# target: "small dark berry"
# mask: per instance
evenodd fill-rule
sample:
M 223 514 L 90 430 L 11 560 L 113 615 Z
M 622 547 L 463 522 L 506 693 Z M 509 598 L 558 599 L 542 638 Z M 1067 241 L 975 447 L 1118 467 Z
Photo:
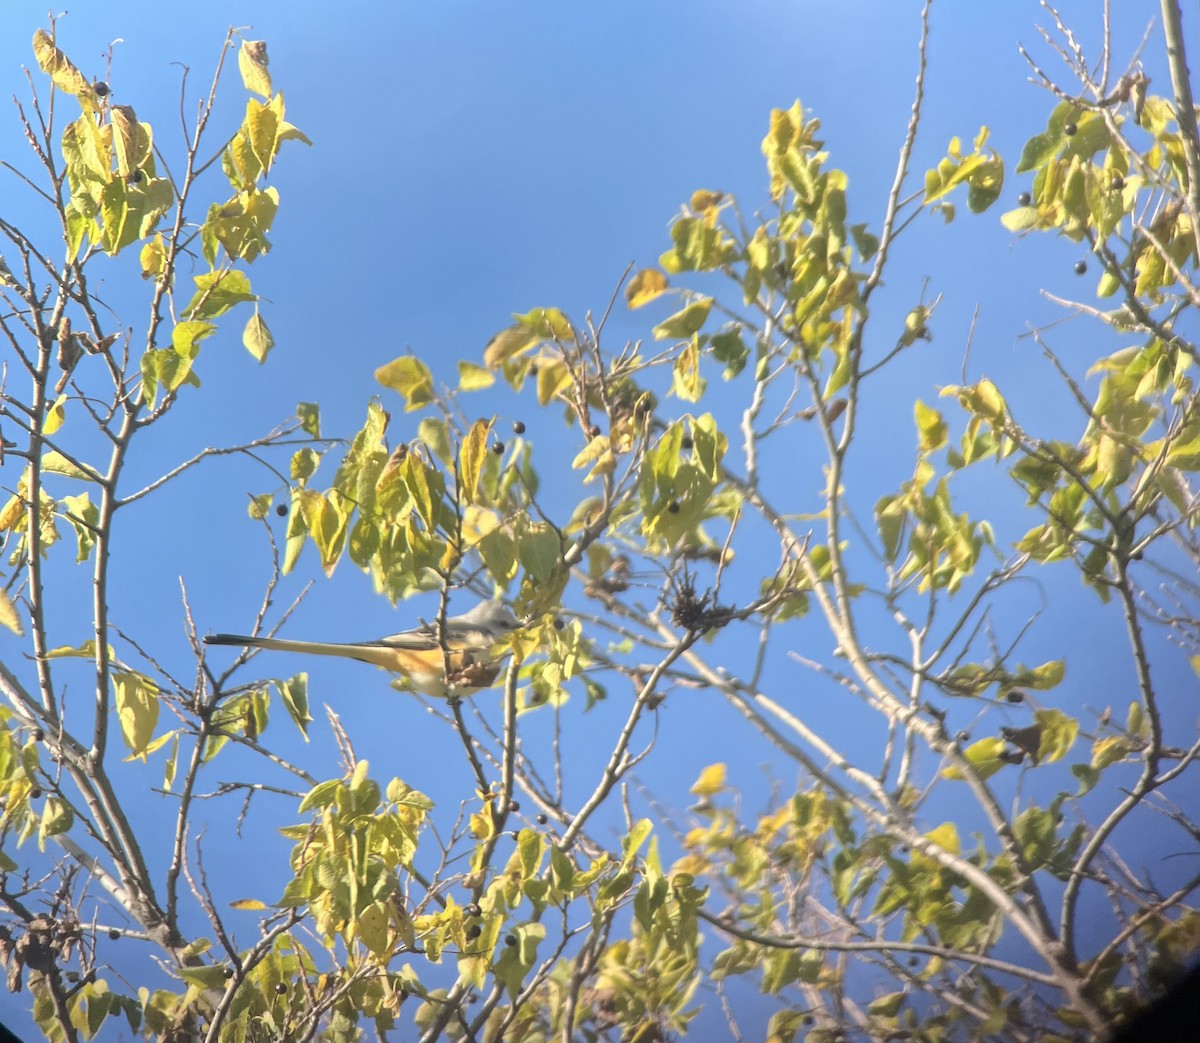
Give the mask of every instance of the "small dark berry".
M 956 740 L 960 743 L 966 743 L 970 741 L 970 733 L 966 731 L 960 731 L 956 736 Z
M 536 817 L 537 824 L 545 825 L 548 821 L 548 817 L 543 813 L 539 813 Z
M 93 89 L 98 97 L 103 98 L 107 96 L 110 92 L 109 86 L 106 82 L 100 81 L 93 84 Z
M 1018 197 L 1018 202 L 1020 206 L 1025 207 L 1030 206 L 1032 201 L 1031 193 L 1023 192 Z
M 476 939 L 482 934 L 482 929 L 481 925 L 476 924 L 469 927 L 465 932 L 466 936 L 470 941 Z
M 464 907 L 464 911 L 468 916 L 477 917 L 482 914 L 482 908 L 476 903 L 471 902 Z
M 536 377 L 538 373 L 538 365 L 535 363 L 529 366 L 528 372 L 530 376 Z
M 592 425 L 589 429 L 589 438 L 596 438 L 600 436 L 601 432 L 600 427 L 596 425 Z
M 678 501 L 672 500 L 667 506 L 668 513 L 677 514 L 680 510 L 680 505 Z
M 1016 704 L 1022 702 L 1024 698 L 1023 693 L 1017 690 L 1010 690 L 1006 695 L 1006 700 L 1010 703 Z
M 108 932 L 108 937 L 112 940 L 116 940 L 120 938 L 121 934 L 120 930 L 115 928 L 111 928 Z
M 236 972 L 233 967 L 226 967 L 223 972 L 225 980 L 230 980 L 234 977 Z
M 554 618 L 553 625 L 554 629 L 558 631 L 564 630 L 566 626 L 566 621 L 560 616 Z
M 276 506 L 275 511 L 279 517 L 285 517 L 288 513 L 288 505 L 280 503 Z
M 916 967 L 920 962 L 920 958 L 915 955 L 909 957 L 908 963 L 910 967 Z
M 909 853 L 909 845 L 901 845 L 900 849 L 901 853 L 905 854 Z
M 504 941 L 507 946 L 513 946 L 517 945 L 518 940 L 515 934 L 506 934 Z
M 692 438 L 688 436 L 684 436 L 681 440 L 681 449 L 686 450 L 691 450 L 694 444 Z
M 282 995 L 288 991 L 288 987 L 284 982 L 279 982 L 274 986 L 274 990 L 277 995 Z
M 35 741 L 40 742 L 44 741 L 45 734 L 42 728 L 39 727 L 34 729 L 33 736 Z
M 1087 272 L 1087 263 L 1083 260 L 1078 260 L 1074 266 L 1074 273 L 1081 276 Z
M 1063 131 L 1066 136 L 1074 136 L 1077 132 L 1077 125 L 1073 122 L 1064 123 Z
M 509 802 L 508 807 L 508 812 L 513 813 L 520 811 L 520 803 L 514 800 Z
M 129 183 L 137 184 L 141 182 L 143 178 L 142 170 L 133 170 L 127 179 Z
M 512 428 L 515 434 L 520 435 L 526 431 L 526 426 L 523 422 L 518 420 L 513 422 Z
M 41 797 L 42 793 L 40 788 L 35 787 L 30 790 L 30 799 L 36 799 Z
M 1125 182 L 1123 177 L 1119 175 L 1115 175 L 1112 179 L 1110 186 L 1112 190 L 1117 191 L 1124 189 Z
M 810 1014 L 806 1014 L 803 1018 L 804 1024 L 810 1026 L 814 1024 L 816 1019 L 814 1015 Z
M 504 443 L 500 441 L 497 441 L 493 444 L 492 449 L 493 453 L 499 456 L 505 452 L 505 447 Z

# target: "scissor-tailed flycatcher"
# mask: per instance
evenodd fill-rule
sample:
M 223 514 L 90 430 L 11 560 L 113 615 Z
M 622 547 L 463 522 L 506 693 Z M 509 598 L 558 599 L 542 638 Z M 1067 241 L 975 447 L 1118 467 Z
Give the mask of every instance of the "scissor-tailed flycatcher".
M 452 694 L 467 694 L 492 684 L 500 670 L 500 656 L 495 646 L 522 624 L 498 601 L 482 601 L 464 614 L 446 618 L 440 641 L 436 624 L 430 624 L 372 641 L 353 643 L 317 642 L 225 634 L 208 635 L 204 639 L 205 644 L 245 647 L 351 658 L 373 664 L 404 677 L 412 689 L 429 695 L 443 697 Z

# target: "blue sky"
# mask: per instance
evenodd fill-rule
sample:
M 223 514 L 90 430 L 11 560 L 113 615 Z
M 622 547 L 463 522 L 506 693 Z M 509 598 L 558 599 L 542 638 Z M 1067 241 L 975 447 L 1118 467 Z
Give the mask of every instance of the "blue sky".
M 147 479 L 202 447 L 260 436 L 304 400 L 321 403 L 325 434 L 349 437 L 361 422 L 369 397 L 381 393 L 399 439 L 408 420 L 373 379 L 374 369 L 410 348 L 450 381 L 457 358 L 475 358 L 512 313 L 554 304 L 575 315 L 603 309 L 627 264 L 650 265 L 666 247 L 669 221 L 696 187 L 733 192 L 749 213 L 767 200 L 760 145 L 770 109 L 800 99 L 820 117 L 831 162 L 849 172 L 852 219 L 878 227 L 912 98 L 919 4 L 893 2 L 346 4 L 334 16 L 324 4 L 267 2 L 143 5 L 117 1 L 76 7 L 58 22 L 59 43 L 89 76 L 103 76 L 103 50 L 117 36 L 111 84 L 116 102 L 133 105 L 169 155 L 178 155 L 179 63 L 187 64 L 189 120 L 228 26 L 254 26 L 247 36 L 268 40 L 274 82 L 314 147 L 288 144 L 273 180 L 282 198 L 271 251 L 250 273 L 279 346 L 261 368 L 241 347 L 237 321 L 204 346 L 202 394 L 190 395 L 130 469 Z M 1029 83 L 1016 41 L 1036 46 L 1044 11 L 1035 3 L 963 4 L 935 3 L 926 108 L 914 168 L 936 163 L 953 134 L 968 140 L 986 123 L 1009 168 L 1003 202 L 975 219 L 960 198 L 956 224 L 923 218 L 905 238 L 874 308 L 879 327 L 899 320 L 923 293 L 945 295 L 924 363 L 905 368 L 878 398 L 855 494 L 864 508 L 912 472 L 912 397 L 936 398 L 936 384 L 956 382 L 974 309 L 980 307 L 969 373 L 992 376 L 1030 410 L 1050 411 L 1061 401 L 1024 330 L 1057 314 L 1038 289 L 1088 298 L 1092 289 L 1071 272 L 1081 251 L 1067 242 L 1015 241 L 997 222 L 1025 185 L 1011 173 L 1024 141 L 1042 128 L 1053 100 Z M 245 515 L 246 495 L 279 489 L 261 468 L 243 459 L 198 468 L 129 521 L 114 600 L 117 622 L 188 676 L 179 580 L 186 584 L 201 631 L 240 631 L 248 627 L 269 571 L 264 540 Z M 308 669 L 313 704 L 332 704 L 381 779 L 395 774 L 448 800 L 463 787 L 456 741 L 366 666 L 258 660 L 262 672 Z M 713 696 L 698 692 L 665 713 L 659 752 L 640 773 L 647 787 L 678 808 L 702 765 L 722 759 L 737 766 L 738 781 L 761 794 L 763 749 Z M 1104 705 L 1103 685 L 1126 672 L 1118 619 L 1074 593 L 1071 612 L 1045 620 L 1018 657 L 1031 664 L 1067 651 L 1072 660 L 1067 705 Z M 316 586 L 289 626 L 289 635 L 354 639 L 402 629 L 416 609 L 390 607 L 348 562 L 327 582 L 309 557 L 275 599 L 280 608 L 311 579 Z M 33 64 L 28 40 L 46 17 L 43 3 L 9 0 L 0 14 L 0 97 L 27 96 L 19 66 Z M 556 413 L 521 412 L 548 471 L 578 448 L 564 443 Z M 318 777 L 337 774 L 336 758 L 319 714 L 311 746 L 294 752 Z M 1122 59 L 1131 52 L 1158 5 L 1117 5 Z M 1086 48 L 1098 41 L 1098 5 L 1078 1 L 1061 7 Z M 661 316 L 618 310 L 607 343 L 644 336 Z M 138 322 L 140 286 L 121 282 L 100 284 L 127 323 Z M 14 112 L 0 105 L 0 155 L 25 168 Z M 217 121 L 232 130 L 244 98 L 231 62 Z M 620 704 L 584 723 L 572 707 L 576 740 L 613 729 L 624 713 Z M 798 486 L 816 492 L 820 469 L 790 454 L 767 459 L 770 467 L 795 468 Z M 0 176 L 0 212 L 10 219 L 31 205 L 14 178 Z M 59 644 L 80 640 L 82 622 L 67 603 L 52 616 Z M 208 858 L 245 858 L 249 844 L 214 834 Z M 830 641 L 809 621 L 795 626 L 796 641 L 819 656 Z M 1060 351 L 1091 350 L 1074 323 L 1058 331 Z M 1032 583 L 1015 596 L 1014 619 L 1045 602 Z M 783 691 L 815 682 L 785 664 L 774 678 Z M 820 715 L 841 713 L 836 693 L 818 688 Z M 518 406 L 497 397 L 480 401 L 515 418 Z M 85 594 L 88 578 L 66 573 L 61 581 Z M 6 635 L 0 654 L 15 655 L 19 645 Z

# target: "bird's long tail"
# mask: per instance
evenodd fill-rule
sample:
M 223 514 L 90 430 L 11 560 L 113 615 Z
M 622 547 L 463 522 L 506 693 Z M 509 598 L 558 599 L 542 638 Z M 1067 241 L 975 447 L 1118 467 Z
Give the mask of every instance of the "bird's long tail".
M 376 664 L 379 658 L 379 650 L 377 646 L 373 649 L 376 654 L 372 656 L 372 646 L 308 641 L 226 634 L 207 635 L 203 640 L 205 644 L 254 648 L 290 652 L 343 657 Z

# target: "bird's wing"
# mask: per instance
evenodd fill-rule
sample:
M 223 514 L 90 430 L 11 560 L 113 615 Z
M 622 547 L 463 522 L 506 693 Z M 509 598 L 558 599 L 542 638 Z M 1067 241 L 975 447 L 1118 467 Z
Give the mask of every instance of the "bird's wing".
M 367 646 L 376 645 L 385 647 L 424 651 L 434 649 L 439 647 L 435 632 L 432 627 L 422 626 L 421 627 L 376 639 L 377 640 L 358 643 Z

